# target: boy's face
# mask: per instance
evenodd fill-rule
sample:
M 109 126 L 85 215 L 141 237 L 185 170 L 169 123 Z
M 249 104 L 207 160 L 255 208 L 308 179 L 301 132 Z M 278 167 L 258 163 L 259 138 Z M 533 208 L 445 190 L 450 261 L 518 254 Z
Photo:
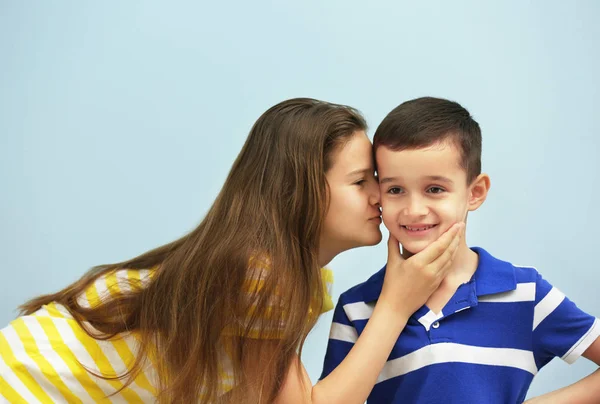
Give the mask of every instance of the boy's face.
M 424 149 L 393 151 L 383 146 L 377 147 L 376 158 L 380 187 L 383 220 L 386 227 L 408 252 L 415 254 L 421 251 L 457 222 L 466 220 L 467 212 L 476 209 L 483 201 L 473 204 L 474 199 L 472 185 L 467 184 L 467 173 L 460 165 L 460 151 L 451 141 L 434 144 Z

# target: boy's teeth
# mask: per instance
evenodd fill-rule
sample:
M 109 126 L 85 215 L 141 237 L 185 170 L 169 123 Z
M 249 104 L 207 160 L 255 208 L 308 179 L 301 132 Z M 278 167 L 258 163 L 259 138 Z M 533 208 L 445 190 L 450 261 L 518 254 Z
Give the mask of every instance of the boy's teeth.
M 411 227 L 409 226 L 405 226 L 408 230 L 413 231 L 423 231 L 431 228 L 434 226 L 429 226 L 418 228 Z

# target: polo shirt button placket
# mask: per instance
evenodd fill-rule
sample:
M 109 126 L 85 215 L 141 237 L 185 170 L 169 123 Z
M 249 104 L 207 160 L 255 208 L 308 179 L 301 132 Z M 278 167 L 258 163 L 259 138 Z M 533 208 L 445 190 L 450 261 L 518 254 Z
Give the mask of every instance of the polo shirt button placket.
M 442 317 L 431 323 L 428 334 L 430 343 L 435 344 L 441 342 L 447 342 L 447 333 L 450 329 L 445 329 L 441 327 L 442 323 L 441 320 L 444 318 Z

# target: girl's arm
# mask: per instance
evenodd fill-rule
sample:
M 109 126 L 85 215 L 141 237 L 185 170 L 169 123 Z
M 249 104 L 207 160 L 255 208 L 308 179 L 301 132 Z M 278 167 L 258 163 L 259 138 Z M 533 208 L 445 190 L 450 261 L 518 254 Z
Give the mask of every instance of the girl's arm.
M 456 224 L 436 241 L 421 252 L 404 261 L 400 254 L 398 242 L 390 235 L 388 242 L 388 262 L 382 292 L 377 302 L 373 313 L 364 330 L 347 356 L 333 372 L 313 386 L 304 367 L 298 357 L 294 358 L 277 399 L 276 404 L 300 403 L 305 404 L 364 403 L 371 391 L 392 349 L 409 318 L 428 298 L 436 289 L 450 267 L 464 228 L 464 224 Z

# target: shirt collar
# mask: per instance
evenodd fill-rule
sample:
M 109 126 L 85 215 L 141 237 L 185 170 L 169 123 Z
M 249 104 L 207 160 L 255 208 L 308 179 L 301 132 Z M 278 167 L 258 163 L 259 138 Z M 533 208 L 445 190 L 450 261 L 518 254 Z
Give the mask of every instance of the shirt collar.
M 479 296 L 505 292 L 516 289 L 516 277 L 514 265 L 498 259 L 494 257 L 481 247 L 473 247 L 472 250 L 478 254 L 479 258 L 478 266 L 473 278 L 476 284 L 476 294 Z
M 477 253 L 479 257 L 477 269 L 472 278 L 475 282 L 476 292 L 477 296 L 506 292 L 516 289 L 516 276 L 514 266 L 507 262 L 498 259 L 494 257 L 484 249 L 479 247 L 472 247 L 471 250 Z M 363 284 L 362 291 L 364 301 L 368 302 L 377 301 L 381 292 L 384 278 L 387 265 L 386 265 Z

